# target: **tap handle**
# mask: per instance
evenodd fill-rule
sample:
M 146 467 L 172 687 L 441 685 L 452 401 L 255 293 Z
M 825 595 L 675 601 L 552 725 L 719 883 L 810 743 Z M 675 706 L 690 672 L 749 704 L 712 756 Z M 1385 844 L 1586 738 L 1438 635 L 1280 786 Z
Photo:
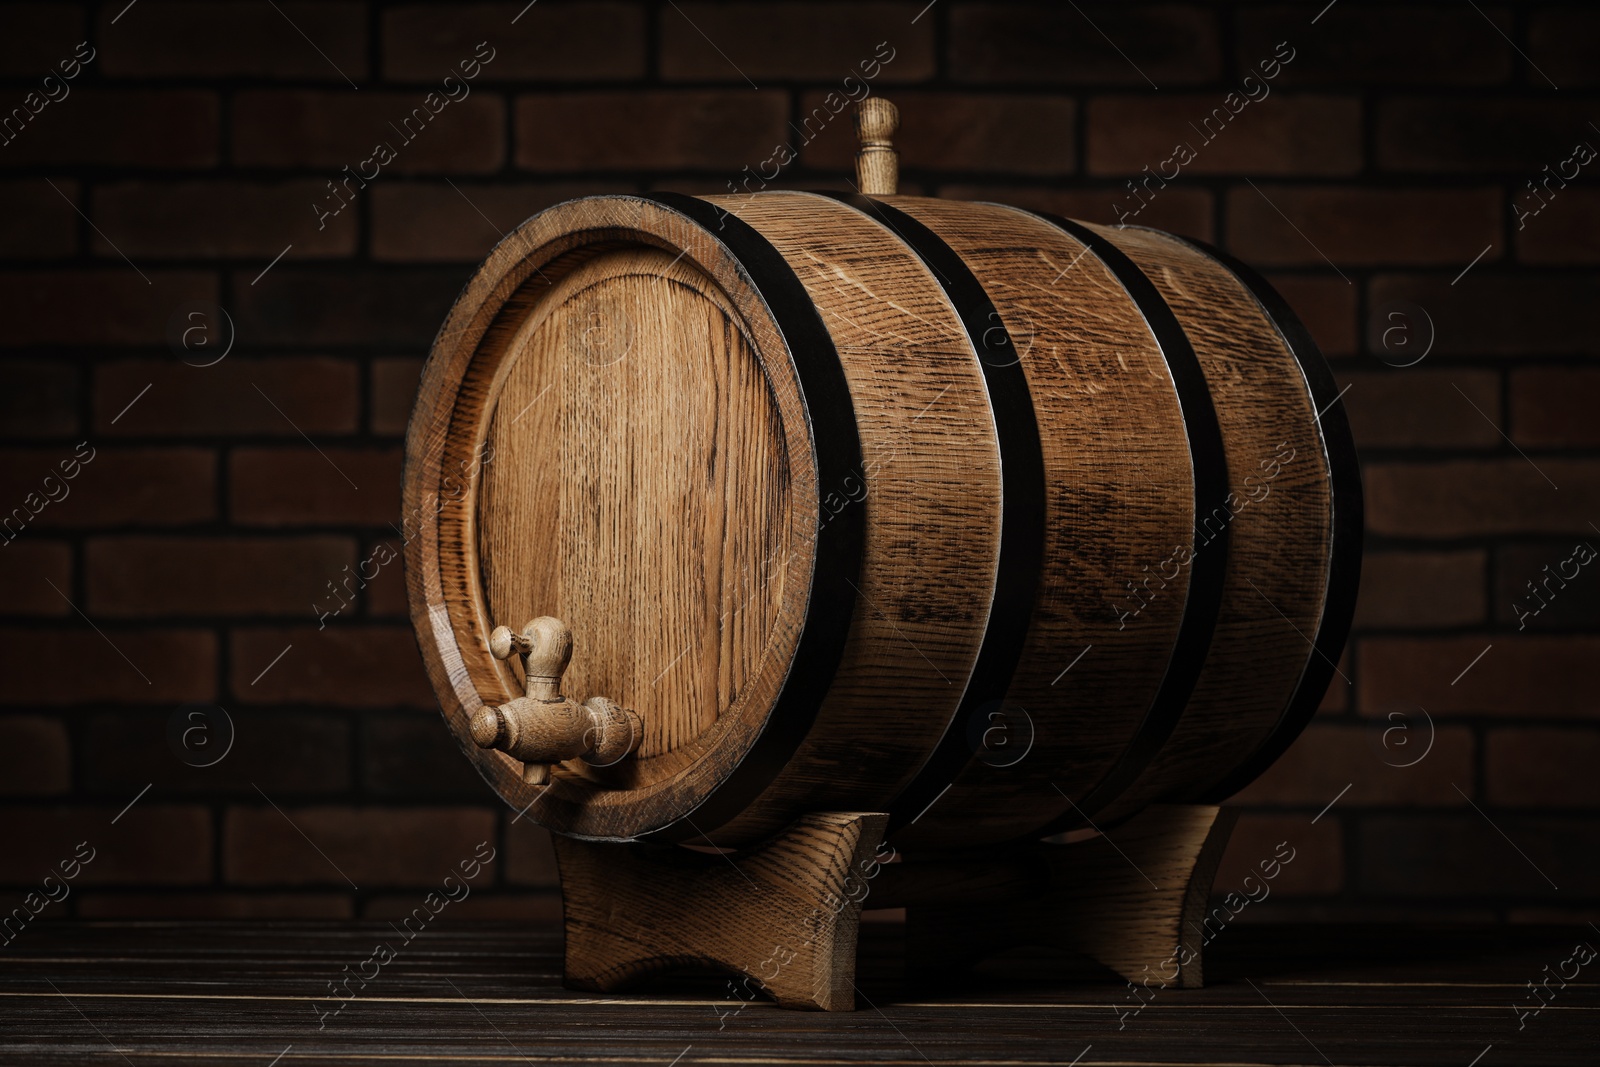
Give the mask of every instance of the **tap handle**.
M 527 622 L 520 633 L 502 625 L 496 626 L 489 637 L 490 651 L 496 658 L 506 660 L 514 653 L 522 656 L 525 672 L 527 697 L 538 700 L 561 700 L 560 682 L 572 656 L 573 640 L 571 630 L 559 619 L 543 616 Z

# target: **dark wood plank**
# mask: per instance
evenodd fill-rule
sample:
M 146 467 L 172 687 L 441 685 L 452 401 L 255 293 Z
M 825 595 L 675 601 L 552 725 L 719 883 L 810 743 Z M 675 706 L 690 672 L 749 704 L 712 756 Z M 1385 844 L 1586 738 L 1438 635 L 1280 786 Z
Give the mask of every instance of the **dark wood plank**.
M 1210 985 L 1201 990 L 1156 989 L 1136 1016 L 1127 984 L 1032 957 L 989 965 L 956 984 L 920 991 L 902 981 L 899 925 L 871 922 L 863 925 L 859 1009 L 849 1014 L 784 1011 L 761 999 L 739 1010 L 722 977 L 690 974 L 659 980 L 635 995 L 599 996 L 561 989 L 559 934 L 506 923 L 432 928 L 405 945 L 388 924 L 40 923 L 8 946 L 0 976 L 0 1064 L 221 1063 L 283 1064 L 672 1063 L 925 1064 L 1095 1064 L 1394 1064 L 1480 1066 L 1593 1064 L 1600 1031 L 1600 988 L 1593 963 L 1520 1030 L 1513 1004 L 1527 1004 L 1527 983 L 1560 964 L 1577 941 L 1600 942 L 1594 930 L 1527 929 L 1510 931 L 1241 927 L 1219 934 L 1206 961 Z M 315 1003 L 330 1006 L 326 985 L 387 938 L 398 953 L 371 984 L 319 1030 Z

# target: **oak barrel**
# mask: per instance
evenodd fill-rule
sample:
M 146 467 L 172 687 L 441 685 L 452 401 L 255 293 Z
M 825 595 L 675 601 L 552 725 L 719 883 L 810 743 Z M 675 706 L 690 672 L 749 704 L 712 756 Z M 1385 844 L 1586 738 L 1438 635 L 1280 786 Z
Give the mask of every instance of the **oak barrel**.
M 812 811 L 888 811 L 893 842 L 957 848 L 1116 822 L 1157 801 L 1219 801 L 1256 777 L 1300 732 L 1334 673 L 1353 611 L 1361 526 L 1360 478 L 1334 380 L 1303 327 L 1262 278 L 1212 248 L 1152 230 L 1093 226 L 1008 206 L 907 197 L 776 192 L 729 196 L 597 196 L 566 202 L 529 219 L 496 248 L 461 294 L 432 347 L 407 441 L 404 493 L 407 574 L 415 629 L 446 719 L 465 753 L 507 802 L 550 830 L 591 839 L 747 844 Z

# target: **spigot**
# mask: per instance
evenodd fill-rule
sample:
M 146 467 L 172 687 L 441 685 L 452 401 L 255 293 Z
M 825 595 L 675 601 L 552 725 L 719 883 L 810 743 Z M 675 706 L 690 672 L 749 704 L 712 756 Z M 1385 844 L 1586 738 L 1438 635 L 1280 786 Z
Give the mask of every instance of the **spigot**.
M 529 621 L 519 633 L 501 624 L 490 634 L 490 652 L 502 661 L 517 653 L 522 659 L 526 680 L 525 695 L 500 706 L 483 705 L 469 723 L 473 739 L 480 748 L 500 750 L 524 763 L 523 781 L 536 785 L 547 784 L 552 763 L 579 758 L 595 766 L 609 766 L 636 752 L 642 733 L 642 721 L 637 713 L 603 697 L 591 697 L 580 704 L 562 695 L 559 684 L 573 652 L 572 632 L 558 618 L 542 617 Z

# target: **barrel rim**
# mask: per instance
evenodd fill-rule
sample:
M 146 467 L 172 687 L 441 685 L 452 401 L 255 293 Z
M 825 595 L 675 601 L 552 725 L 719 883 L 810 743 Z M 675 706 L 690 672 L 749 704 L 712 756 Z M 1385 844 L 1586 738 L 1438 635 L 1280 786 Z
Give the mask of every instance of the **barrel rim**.
M 1340 392 L 1330 366 L 1307 328 L 1282 295 L 1252 266 L 1199 239 L 1171 235 L 1219 263 L 1243 284 L 1283 339 L 1302 374 L 1317 415 L 1316 421 L 1329 475 L 1331 520 L 1328 566 L 1321 617 L 1299 680 L 1280 716 L 1265 739 L 1248 755 L 1200 794 L 1202 803 L 1218 803 L 1237 793 L 1266 771 L 1296 740 L 1315 715 L 1349 637 L 1358 594 L 1364 522 L 1364 496 L 1358 456 Z
M 810 535 L 821 515 L 810 419 L 794 368 L 793 352 L 741 262 L 706 227 L 665 205 L 632 193 L 566 200 L 525 221 L 499 244 L 468 281 L 436 334 L 408 429 L 402 490 L 405 515 L 439 503 L 403 547 L 413 627 L 444 716 L 468 758 L 505 801 L 566 836 L 602 840 L 634 840 L 639 822 L 684 826 L 683 838 L 698 834 L 689 820 L 737 769 L 736 756 L 749 751 L 767 732 L 791 669 L 801 621 L 810 605 L 816 542 Z M 763 704 L 747 714 L 725 716 L 694 742 L 705 750 L 641 789 L 598 791 L 597 782 L 559 774 L 545 787 L 526 785 L 503 753 L 477 749 L 465 722 L 484 701 L 477 686 L 498 671 L 487 650 L 488 618 L 480 564 L 473 559 L 481 469 L 463 467 L 466 492 L 447 504 L 438 490 L 451 461 L 483 443 L 494 408 L 474 391 L 487 384 L 487 398 L 504 367 L 505 317 L 550 264 L 632 243 L 680 253 L 725 293 L 750 331 L 790 443 L 785 450 L 791 470 L 790 535 L 782 613 L 763 656 L 783 660 L 758 678 Z M 586 803 L 596 792 L 628 797 L 619 803 Z M 448 574 L 453 559 L 465 562 L 464 578 Z M 848 521 L 836 519 L 837 537 L 849 529 Z M 757 686 L 750 685 L 735 700 L 746 699 Z M 533 807 L 548 796 L 557 803 Z

